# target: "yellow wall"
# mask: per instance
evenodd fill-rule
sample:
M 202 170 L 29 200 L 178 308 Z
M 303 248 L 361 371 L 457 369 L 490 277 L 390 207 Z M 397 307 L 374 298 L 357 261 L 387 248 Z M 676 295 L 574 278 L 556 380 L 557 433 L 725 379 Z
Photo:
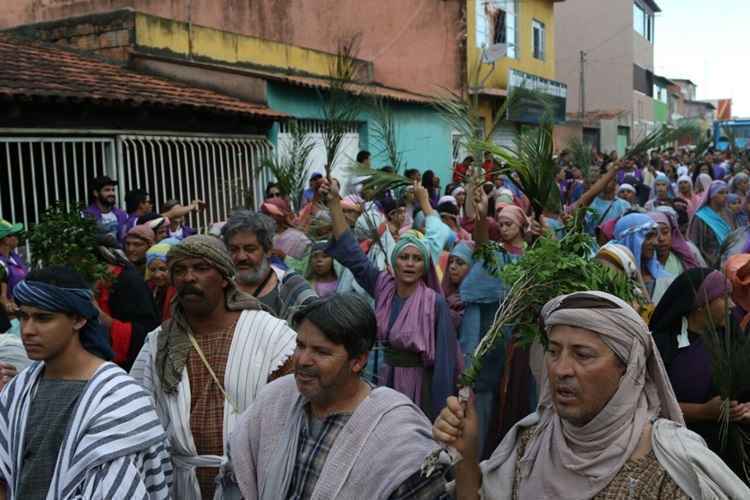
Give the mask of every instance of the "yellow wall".
M 335 55 L 314 50 L 248 36 L 225 32 L 215 29 L 192 25 L 192 57 L 205 58 L 224 63 L 250 63 L 254 65 L 281 68 L 318 76 L 328 76 L 335 61 Z M 145 14 L 136 13 L 136 44 L 140 47 L 169 51 L 182 56 L 190 56 L 189 30 L 188 24 Z
M 491 75 L 484 84 L 485 88 L 507 89 L 509 69 L 512 68 L 549 79 L 555 80 L 554 14 L 554 2 L 550 0 L 517 0 L 517 53 L 515 59 L 507 58 L 500 59 L 496 62 L 495 69 L 491 72 L 491 65 L 481 64 L 480 83 L 491 73 Z M 476 85 L 475 78 L 481 52 L 476 43 L 476 12 L 477 0 L 467 0 L 467 22 L 468 34 L 467 57 L 467 77 L 469 86 Z M 545 61 L 540 61 L 532 56 L 532 22 L 533 18 L 545 24 L 546 38 L 546 46 Z

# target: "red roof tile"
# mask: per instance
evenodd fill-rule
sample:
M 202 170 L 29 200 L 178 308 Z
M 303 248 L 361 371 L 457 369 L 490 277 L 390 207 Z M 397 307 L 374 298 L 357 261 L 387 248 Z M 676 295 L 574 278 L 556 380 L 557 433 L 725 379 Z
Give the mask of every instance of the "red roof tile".
M 18 39 L 0 33 L 0 95 L 16 97 L 54 97 L 89 100 L 101 102 L 116 102 L 140 105 L 175 107 L 187 107 L 208 111 L 248 115 L 268 119 L 280 119 L 287 115 L 258 104 L 251 103 L 210 90 L 193 87 L 185 84 L 143 74 L 76 52 L 32 41 Z

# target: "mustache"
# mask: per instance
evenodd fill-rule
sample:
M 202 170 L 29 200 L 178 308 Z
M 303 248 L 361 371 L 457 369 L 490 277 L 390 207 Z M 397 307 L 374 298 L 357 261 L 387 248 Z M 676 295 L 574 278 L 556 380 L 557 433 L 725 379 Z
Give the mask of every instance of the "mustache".
M 295 375 L 300 375 L 308 377 L 318 377 L 320 372 L 316 369 L 299 367 L 295 367 L 294 371 Z
M 203 296 L 203 292 L 198 288 L 192 285 L 186 285 L 177 290 L 177 294 L 179 297 L 183 297 L 186 295 L 191 294 L 201 296 Z

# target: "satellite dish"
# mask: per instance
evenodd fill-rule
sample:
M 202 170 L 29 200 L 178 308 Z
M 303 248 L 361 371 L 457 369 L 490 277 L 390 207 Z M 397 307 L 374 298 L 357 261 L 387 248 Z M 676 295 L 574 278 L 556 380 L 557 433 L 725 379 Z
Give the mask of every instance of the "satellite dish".
M 483 48 L 481 56 L 482 63 L 487 64 L 491 64 L 499 59 L 507 56 L 507 44 L 503 43 L 498 43 Z

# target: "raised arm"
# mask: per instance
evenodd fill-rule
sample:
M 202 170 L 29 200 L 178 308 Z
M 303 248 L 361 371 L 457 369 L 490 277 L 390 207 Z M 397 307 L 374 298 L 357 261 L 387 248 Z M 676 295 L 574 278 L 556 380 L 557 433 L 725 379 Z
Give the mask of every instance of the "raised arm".
M 583 194 L 575 205 L 577 207 L 587 207 L 605 188 L 610 181 L 615 178 L 617 172 L 620 168 L 620 162 L 613 162 L 608 168 L 607 172 L 603 175 L 585 192 Z
M 480 185 L 474 187 L 473 194 L 473 203 L 475 210 L 475 222 L 472 236 L 475 243 L 478 246 L 489 241 L 489 223 L 487 219 L 488 196 L 484 191 L 482 186 Z
M 375 264 L 368 259 L 357 243 L 350 231 L 341 206 L 339 192 L 325 179 L 320 188 L 320 194 L 326 201 L 331 214 L 333 239 L 325 251 L 352 272 L 358 284 L 363 288 L 375 299 L 376 282 L 381 272 Z

